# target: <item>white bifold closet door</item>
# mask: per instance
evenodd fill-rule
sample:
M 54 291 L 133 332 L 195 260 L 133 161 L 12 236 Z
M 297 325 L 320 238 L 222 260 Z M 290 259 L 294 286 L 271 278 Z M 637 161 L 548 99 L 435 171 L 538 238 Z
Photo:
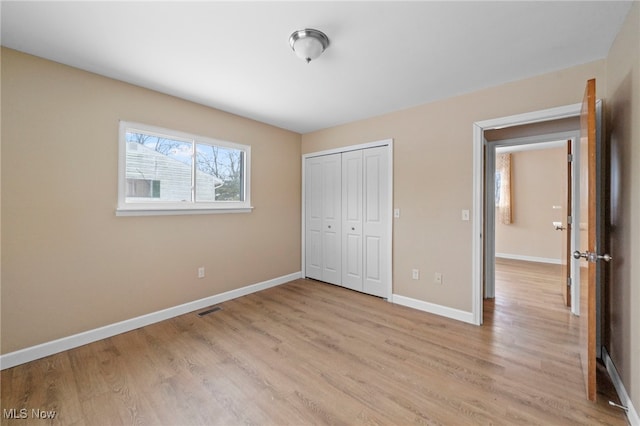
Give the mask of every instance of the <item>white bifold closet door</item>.
M 389 219 L 388 180 L 388 152 L 386 147 L 377 147 L 306 159 L 305 167 L 306 255 L 306 276 L 377 296 L 388 297 L 386 252 L 390 243 L 386 225 Z
M 305 207 L 306 217 L 306 276 L 334 284 L 341 284 L 342 277 L 341 266 L 341 214 L 341 153 L 306 159 L 306 170 L 305 191 L 306 203 Z
M 388 297 L 385 279 L 387 275 L 385 258 L 389 241 L 386 224 L 388 220 L 389 208 L 388 209 L 387 152 L 386 146 L 342 153 L 342 221 L 343 227 L 342 250 L 342 286 L 381 297 Z

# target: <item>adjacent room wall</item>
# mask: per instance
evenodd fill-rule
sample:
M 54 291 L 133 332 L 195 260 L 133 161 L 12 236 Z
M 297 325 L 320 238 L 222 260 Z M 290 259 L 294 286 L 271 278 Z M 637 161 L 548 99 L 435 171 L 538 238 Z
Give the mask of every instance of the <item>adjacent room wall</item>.
M 566 238 L 564 231 L 556 231 L 551 224 L 555 221 L 562 222 L 566 225 L 566 218 L 563 218 L 562 210 L 553 207 L 566 205 L 566 149 L 559 148 L 512 152 L 511 172 L 512 176 L 512 224 L 502 224 L 496 218 L 495 231 L 495 242 L 496 256 L 522 258 L 534 261 L 550 261 L 560 263 L 562 253 L 562 238 Z
M 472 209 L 472 127 L 474 122 L 577 103 L 581 101 L 586 81 L 593 77 L 603 84 L 598 85 L 599 97 L 604 95 L 605 65 L 604 60 L 591 63 L 408 109 L 308 134 L 302 135 L 302 152 L 306 153 L 389 138 L 394 139 L 394 207 L 401 210 L 400 218 L 394 220 L 393 259 L 393 281 L 394 294 L 468 312 L 472 307 L 471 256 L 472 248 L 471 221 L 461 221 L 461 209 Z M 434 272 L 443 273 L 443 285 L 433 283 Z M 411 280 L 412 268 L 420 269 L 420 281 Z
M 612 172 L 611 181 L 611 254 L 613 258 L 611 265 L 611 281 L 607 293 L 607 311 L 609 315 L 609 327 L 605 332 L 605 344 L 612 358 L 637 413 L 640 408 L 640 195 L 640 3 L 635 1 L 623 26 L 611 48 L 606 62 L 607 84 L 606 114 L 608 118 L 607 127 L 610 136 Z
M 3 48 L 2 53 L 2 330 L 2 354 L 300 271 L 301 166 L 300 135 L 179 99 Z M 118 149 L 118 120 L 135 121 L 252 146 L 251 192 L 254 212 L 241 214 L 128 217 L 116 217 Z M 197 279 L 197 267 L 206 267 L 206 279 Z

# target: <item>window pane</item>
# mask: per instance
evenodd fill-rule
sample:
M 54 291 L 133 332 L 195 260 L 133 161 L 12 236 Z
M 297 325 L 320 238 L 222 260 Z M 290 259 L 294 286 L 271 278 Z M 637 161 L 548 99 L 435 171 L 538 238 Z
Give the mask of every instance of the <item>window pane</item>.
M 192 202 L 192 142 L 168 138 L 142 133 L 127 131 L 126 136 L 126 157 L 127 201 Z
M 242 150 L 204 144 L 196 144 L 196 201 L 202 202 L 223 201 L 244 201 L 243 185 L 244 167 L 244 153 Z

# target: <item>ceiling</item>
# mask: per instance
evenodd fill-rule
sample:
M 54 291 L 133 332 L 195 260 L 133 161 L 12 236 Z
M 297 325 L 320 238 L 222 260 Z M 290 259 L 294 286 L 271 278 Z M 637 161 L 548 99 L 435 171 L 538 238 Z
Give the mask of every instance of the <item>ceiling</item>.
M 207 1 L 191 2 L 1 2 L 1 41 L 4 46 L 301 133 L 326 128 L 588 62 L 605 57 L 630 8 L 631 1 L 467 2 L 454 1 L 332 2 Z M 295 56 L 287 42 L 291 32 L 307 27 L 325 31 L 332 43 L 320 58 L 308 64 Z

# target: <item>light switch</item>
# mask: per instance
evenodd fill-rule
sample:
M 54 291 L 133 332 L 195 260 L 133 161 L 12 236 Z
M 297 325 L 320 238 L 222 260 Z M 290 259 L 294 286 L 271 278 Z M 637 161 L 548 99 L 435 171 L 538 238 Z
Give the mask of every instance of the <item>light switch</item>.
M 400 218 L 400 210 L 401 209 L 398 208 L 394 209 L 394 218 Z
M 470 214 L 469 210 L 465 210 L 467 209 L 463 210 L 462 209 L 461 217 L 463 221 L 469 221 L 470 219 Z

